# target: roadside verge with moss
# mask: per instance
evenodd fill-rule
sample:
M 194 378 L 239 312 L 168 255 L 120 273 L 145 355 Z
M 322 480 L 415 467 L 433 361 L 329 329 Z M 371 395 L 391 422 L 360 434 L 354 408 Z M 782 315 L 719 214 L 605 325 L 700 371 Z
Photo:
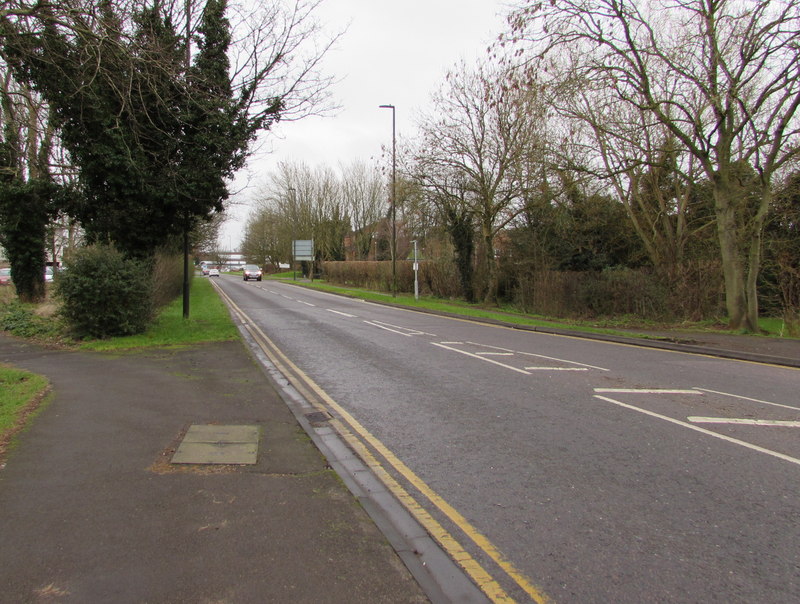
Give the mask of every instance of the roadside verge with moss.
M 46 378 L 26 371 L 6 366 L 0 364 L 0 468 L 2 468 L 8 450 L 13 439 L 25 426 L 29 417 L 37 410 L 49 391 L 50 385 Z

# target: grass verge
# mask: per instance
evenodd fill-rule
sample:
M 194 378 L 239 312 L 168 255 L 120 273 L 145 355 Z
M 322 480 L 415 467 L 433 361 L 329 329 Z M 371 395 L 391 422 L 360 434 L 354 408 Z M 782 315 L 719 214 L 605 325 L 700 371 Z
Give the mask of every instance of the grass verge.
M 12 439 L 24 427 L 28 416 L 36 410 L 46 394 L 49 390 L 49 383 L 46 378 L 23 370 L 0 365 L 0 468 Z
M 447 300 L 424 296 L 416 300 L 412 294 L 398 294 L 395 298 L 389 294 L 358 288 L 329 285 L 321 280 L 310 281 L 298 280 L 292 282 L 297 285 L 370 301 L 448 313 L 468 317 L 495 320 L 513 324 L 543 327 L 588 333 L 618 335 L 630 337 L 649 337 L 647 331 L 706 331 L 716 333 L 740 334 L 742 332 L 726 330 L 722 321 L 708 321 L 695 323 L 667 324 L 657 324 L 630 317 L 619 317 L 589 321 L 557 319 L 526 314 L 510 308 L 489 308 L 456 300 Z M 760 318 L 760 326 L 766 336 L 785 337 L 782 319 Z M 293 281 L 291 273 L 283 273 L 269 277 L 275 279 Z
M 80 345 L 80 349 L 98 351 L 116 351 L 156 347 L 171 348 L 181 347 L 193 344 L 234 340 L 239 338 L 238 330 L 232 321 L 228 310 L 211 284 L 208 279 L 194 279 L 191 286 L 190 303 L 190 315 L 188 319 L 183 319 L 183 302 L 181 296 L 162 310 L 153 325 L 143 334 L 85 342 Z

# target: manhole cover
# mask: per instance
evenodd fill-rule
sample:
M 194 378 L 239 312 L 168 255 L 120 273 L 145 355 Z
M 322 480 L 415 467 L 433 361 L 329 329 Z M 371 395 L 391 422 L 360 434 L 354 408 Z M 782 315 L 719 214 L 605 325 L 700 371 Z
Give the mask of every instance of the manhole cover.
M 240 425 L 191 425 L 172 458 L 171 464 L 212 464 L 235 465 L 251 465 L 257 463 L 257 451 L 260 434 L 258 426 Z

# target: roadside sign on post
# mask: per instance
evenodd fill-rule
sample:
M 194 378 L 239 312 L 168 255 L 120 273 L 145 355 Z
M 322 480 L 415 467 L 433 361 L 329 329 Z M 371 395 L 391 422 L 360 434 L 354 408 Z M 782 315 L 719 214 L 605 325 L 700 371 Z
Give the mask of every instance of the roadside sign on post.
M 314 259 L 313 240 L 293 240 L 293 259 L 296 261 L 313 261 Z

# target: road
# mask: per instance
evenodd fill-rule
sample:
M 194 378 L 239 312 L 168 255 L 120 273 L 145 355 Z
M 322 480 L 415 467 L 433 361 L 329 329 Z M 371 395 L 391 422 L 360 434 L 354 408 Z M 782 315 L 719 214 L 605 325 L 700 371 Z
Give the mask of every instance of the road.
M 800 414 L 798 370 L 503 328 L 386 307 L 275 282 L 247 282 L 224 276 L 217 282 L 235 303 L 334 403 L 330 415 L 352 416 L 356 429 L 377 440 L 381 464 L 496 583 L 497 600 L 572 602 L 800 602 Z

